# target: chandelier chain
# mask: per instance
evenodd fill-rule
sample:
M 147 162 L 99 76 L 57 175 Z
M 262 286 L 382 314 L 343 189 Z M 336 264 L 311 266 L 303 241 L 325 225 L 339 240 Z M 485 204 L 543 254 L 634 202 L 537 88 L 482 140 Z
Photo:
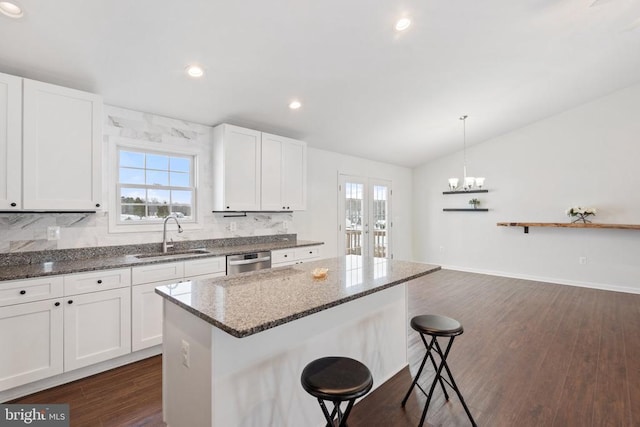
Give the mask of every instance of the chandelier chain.
M 468 116 L 469 115 L 464 115 L 459 118 L 459 119 L 463 121 L 463 176 L 466 181 L 466 128 L 466 120 Z

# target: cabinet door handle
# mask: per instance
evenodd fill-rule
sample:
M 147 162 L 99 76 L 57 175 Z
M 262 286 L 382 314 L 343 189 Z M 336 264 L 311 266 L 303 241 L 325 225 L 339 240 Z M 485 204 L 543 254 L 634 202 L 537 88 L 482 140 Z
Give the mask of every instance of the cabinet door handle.
M 20 295 L 25 295 L 26 294 L 26 290 L 22 290 L 18 293 L 20 293 Z
M 101 206 L 98 202 L 95 206 L 99 208 Z
M 68 300 L 68 304 L 73 304 L 73 300 Z
M 97 281 L 98 284 L 102 284 L 102 280 L 100 279 L 98 280 Z
M 55 302 L 55 304 L 53 304 L 57 307 L 60 306 L 60 302 Z
M 10 207 L 15 207 L 18 205 L 14 202 L 13 201 L 10 205 L 12 206 Z

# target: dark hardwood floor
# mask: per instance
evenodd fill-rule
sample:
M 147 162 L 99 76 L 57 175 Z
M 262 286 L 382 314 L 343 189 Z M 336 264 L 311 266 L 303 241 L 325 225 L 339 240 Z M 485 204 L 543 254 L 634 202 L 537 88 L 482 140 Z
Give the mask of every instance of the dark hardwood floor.
M 478 425 L 483 426 L 640 426 L 640 295 L 619 293 L 451 271 L 442 271 L 409 283 L 409 314 L 434 313 L 454 317 L 463 324 L 465 331 L 454 343 L 449 359 L 453 374 Z M 131 365 L 19 399 L 14 403 L 70 403 L 72 426 L 163 426 L 161 412 L 161 358 L 155 357 Z M 425 399 L 416 389 L 403 410 L 400 403 L 423 356 L 424 348 L 416 332 L 409 335 L 409 368 L 402 371 L 355 406 L 349 423 L 351 427 L 386 426 L 417 426 Z M 426 419 L 429 426 L 466 426 L 470 424 L 457 398 L 446 401 L 437 387 Z M 420 382 L 426 386 L 430 383 L 431 368 Z

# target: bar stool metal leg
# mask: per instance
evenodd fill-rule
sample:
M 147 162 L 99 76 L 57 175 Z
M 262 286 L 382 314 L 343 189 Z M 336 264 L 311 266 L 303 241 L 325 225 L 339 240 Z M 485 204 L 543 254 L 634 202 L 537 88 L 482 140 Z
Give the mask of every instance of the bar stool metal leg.
M 465 411 L 473 426 L 477 425 L 474 420 L 460 391 L 448 366 L 446 359 L 448 355 L 454 337 L 451 337 L 450 341 L 443 358 L 442 359 L 441 366 L 443 364 L 449 378 L 451 387 L 453 388 L 461 402 Z M 441 349 L 436 341 L 436 348 L 438 353 L 442 356 Z
M 418 332 L 426 349 L 426 353 L 423 359 L 417 374 L 402 402 L 403 408 L 416 385 L 427 398 L 419 423 L 420 427 L 424 424 L 426 417 L 435 389 L 439 383 L 447 401 L 449 397 L 444 382 L 453 389 L 458 397 L 472 425 L 477 426 L 452 374 L 447 361 L 455 337 L 463 333 L 462 325 L 454 319 L 438 315 L 421 315 L 411 319 L 411 327 Z M 436 371 L 427 393 L 418 382 L 426 363 L 428 358 Z M 450 338 L 444 351 L 437 338 Z M 434 353 L 438 354 L 440 361 L 436 362 Z M 428 335 L 431 339 L 428 344 L 424 335 Z
M 442 383 L 441 373 L 446 363 L 446 358 L 449 352 L 455 337 L 451 337 L 448 344 L 445 352 L 443 356 L 439 345 L 437 341 L 434 336 L 435 346 L 437 351 L 441 358 L 441 362 L 436 371 L 435 379 L 433 380 L 428 394 L 427 395 L 427 401 L 420 420 L 419 426 L 423 426 L 426 416 L 433 394 L 435 387 L 438 382 Z M 472 423 L 475 427 L 475 424 L 472 419 Z
M 449 396 L 444 385 L 442 377 L 440 377 L 439 380 L 442 389 L 445 396 L 446 400 L 449 400 Z M 430 358 L 435 371 L 437 371 L 438 367 L 431 351 L 427 352 Z M 435 335 L 432 338 L 432 346 L 433 348 L 433 344 L 438 345 Z M 420 337 L 423 337 L 422 333 Z M 425 341 L 424 337 L 422 341 Z

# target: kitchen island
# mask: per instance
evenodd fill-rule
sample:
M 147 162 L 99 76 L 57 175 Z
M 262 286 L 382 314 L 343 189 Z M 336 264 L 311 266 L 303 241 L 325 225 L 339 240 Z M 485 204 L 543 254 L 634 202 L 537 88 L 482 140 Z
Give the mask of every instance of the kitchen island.
M 228 277 L 186 282 L 158 287 L 155 291 L 164 297 L 163 390 L 164 419 L 169 427 L 194 426 L 321 426 L 323 418 L 316 400 L 302 389 L 299 378 L 304 366 L 313 359 L 325 356 L 348 356 L 362 361 L 373 372 L 374 389 L 407 365 L 407 297 L 406 282 L 438 270 L 434 265 L 349 255 L 342 257 Z M 328 268 L 327 278 L 315 280 L 310 271 L 320 267 Z

